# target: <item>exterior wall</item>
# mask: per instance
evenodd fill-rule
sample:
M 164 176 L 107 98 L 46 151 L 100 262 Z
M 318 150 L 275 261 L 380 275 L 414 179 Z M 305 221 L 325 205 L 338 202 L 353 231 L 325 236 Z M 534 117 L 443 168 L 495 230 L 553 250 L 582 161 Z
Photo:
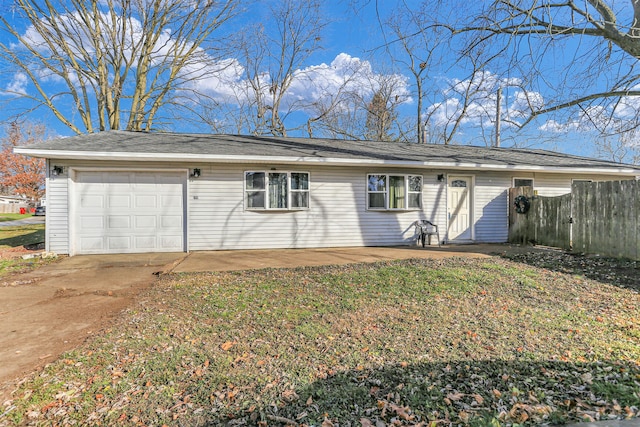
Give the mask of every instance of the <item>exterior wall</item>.
M 268 167 L 252 165 L 201 165 L 201 178 L 191 181 L 189 199 L 190 250 L 256 248 L 278 248 L 398 245 L 415 243 L 416 236 L 412 224 L 416 219 L 430 219 L 438 216 L 438 210 L 433 204 L 437 194 L 436 174 L 428 171 L 387 169 L 381 168 L 292 167 L 285 165 L 268 165 Z M 253 211 L 244 209 L 244 171 L 255 170 L 268 170 L 272 168 L 282 171 L 310 172 L 310 209 L 298 211 Z M 368 173 L 383 173 L 422 174 L 425 189 L 423 193 L 423 210 L 399 211 L 367 211 L 366 206 L 366 185 Z
M 474 203 L 475 242 L 487 243 L 506 242 L 508 237 L 508 189 L 512 184 L 512 175 L 500 173 L 484 173 L 476 175 L 474 191 L 475 198 Z
M 62 165 L 62 162 L 53 162 L 49 161 L 47 164 L 46 189 L 46 196 L 47 200 L 53 202 L 48 204 L 46 214 L 45 224 L 46 230 L 46 250 L 62 254 L 69 254 L 69 184 L 67 171 L 59 176 L 54 176 L 50 175 L 50 170 L 53 165 Z
M 438 225 L 441 239 L 446 239 L 447 221 L 447 174 L 456 172 L 431 169 L 405 169 L 378 167 L 332 167 L 318 165 L 236 164 L 189 163 L 72 161 L 50 160 L 49 165 L 65 166 L 64 174 L 56 177 L 47 176 L 47 249 L 62 254 L 69 254 L 70 238 L 69 209 L 74 168 L 131 169 L 201 169 L 201 177 L 189 179 L 185 196 L 187 250 L 199 250 L 403 245 L 417 244 L 413 223 L 416 219 L 428 219 Z M 542 196 L 569 193 L 572 178 L 601 180 L 620 178 L 561 175 L 463 171 L 458 174 L 474 176 L 473 209 L 474 241 L 479 242 L 506 242 L 508 235 L 508 199 L 507 190 L 512 184 L 512 177 L 534 177 L 534 185 Z M 310 172 L 310 209 L 298 211 L 252 211 L 244 209 L 244 171 L 271 170 Z M 418 174 L 423 176 L 423 206 L 421 210 L 399 211 L 370 211 L 366 209 L 366 183 L 368 173 Z M 438 182 L 440 173 L 446 178 Z

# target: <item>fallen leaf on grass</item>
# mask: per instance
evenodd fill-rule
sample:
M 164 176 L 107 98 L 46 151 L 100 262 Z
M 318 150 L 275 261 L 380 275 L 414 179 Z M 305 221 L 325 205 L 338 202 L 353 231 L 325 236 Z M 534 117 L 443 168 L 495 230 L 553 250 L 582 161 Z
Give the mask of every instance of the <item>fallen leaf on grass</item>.
M 334 425 L 329 419 L 325 418 L 321 426 L 324 427 L 334 427 Z
M 416 417 L 409 413 L 409 409 L 408 407 L 404 407 L 391 403 L 389 403 L 389 408 L 394 412 L 401 418 L 407 421 L 413 420 Z
M 227 341 L 221 345 L 221 349 L 225 351 L 229 351 L 233 346 L 237 344 L 237 341 Z
M 465 396 L 463 393 L 457 392 L 459 393 L 449 393 L 447 396 L 448 399 L 452 401 L 457 401 L 461 399 L 461 398 Z

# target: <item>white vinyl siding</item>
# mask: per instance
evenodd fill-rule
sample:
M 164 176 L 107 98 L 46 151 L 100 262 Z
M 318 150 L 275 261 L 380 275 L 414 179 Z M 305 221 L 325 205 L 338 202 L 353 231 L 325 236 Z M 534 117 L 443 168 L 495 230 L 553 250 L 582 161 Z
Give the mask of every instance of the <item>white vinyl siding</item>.
M 499 242 L 506 242 L 508 238 L 508 189 L 512 183 L 511 177 L 503 174 L 477 174 L 475 181 L 474 217 L 475 223 L 475 241 L 488 243 Z
M 412 222 L 424 216 L 419 211 L 379 212 L 367 210 L 366 199 L 367 190 L 364 171 L 349 167 L 310 167 L 309 210 L 287 211 L 244 210 L 241 198 L 244 190 L 243 171 L 253 170 L 243 165 L 219 165 L 213 167 L 202 166 L 202 178 L 191 182 L 189 203 L 190 215 L 190 250 L 211 249 L 322 247 L 342 246 L 414 244 L 415 238 Z M 272 165 L 279 170 L 285 168 L 280 165 Z
M 540 196 L 553 197 L 571 193 L 571 187 L 572 179 L 580 178 L 580 175 L 572 175 L 548 174 L 544 175 L 540 174 L 536 174 L 536 184 L 535 189 Z M 594 179 L 585 177 L 581 179 Z M 612 178 L 616 180 L 620 178 Z
M 68 173 L 65 169 L 65 173 L 59 176 L 48 176 L 46 182 L 46 197 L 47 201 L 46 220 L 46 250 L 61 254 L 68 254 L 69 242 L 69 212 Z M 53 166 L 57 162 L 50 162 L 47 167 L 48 173 Z

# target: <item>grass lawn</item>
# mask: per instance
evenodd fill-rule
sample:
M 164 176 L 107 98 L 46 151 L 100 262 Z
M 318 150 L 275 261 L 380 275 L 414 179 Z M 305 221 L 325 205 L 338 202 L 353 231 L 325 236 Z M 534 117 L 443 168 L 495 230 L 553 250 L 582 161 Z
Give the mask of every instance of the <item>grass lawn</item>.
M 45 238 L 45 224 L 31 224 L 29 225 L 4 227 L 0 228 L 0 250 L 14 248 L 44 242 Z M 51 259 L 44 260 L 39 258 L 24 260 L 19 257 L 15 258 L 0 258 L 0 278 L 12 273 L 28 271 L 37 267 L 45 263 L 51 262 Z
M 29 225 L 1 227 L 0 229 L 0 249 L 4 249 L 9 248 L 44 242 L 45 236 L 45 224 L 30 224 Z
M 32 216 L 32 214 L 28 214 L 10 213 L 0 213 L 0 222 L 17 220 L 27 218 Z
M 495 257 L 490 259 L 413 260 L 349 266 L 165 276 L 109 329 L 23 382 L 4 408 L 7 413 L 0 423 L 48 425 L 259 425 L 355 426 L 526 425 L 637 416 L 640 403 L 640 297 L 637 289 L 619 286 L 614 272 L 599 281 L 577 271 L 559 272 L 532 259 L 512 261 Z M 639 268 L 635 263 L 624 270 L 637 286 L 640 281 Z

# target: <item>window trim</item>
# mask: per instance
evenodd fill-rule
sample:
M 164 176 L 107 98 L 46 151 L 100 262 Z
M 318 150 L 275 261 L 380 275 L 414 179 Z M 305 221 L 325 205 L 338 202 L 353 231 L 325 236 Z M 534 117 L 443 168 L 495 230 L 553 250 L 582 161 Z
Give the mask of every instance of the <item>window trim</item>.
M 310 209 L 311 199 L 310 195 L 311 179 L 311 172 L 294 170 L 263 170 L 245 170 L 243 173 L 243 180 L 242 184 L 243 190 L 243 202 L 244 210 L 249 211 L 269 211 L 273 212 L 282 211 L 302 211 Z M 273 173 L 286 174 L 287 207 L 281 208 L 271 208 L 269 198 L 269 174 Z M 264 189 L 260 190 L 250 189 L 247 188 L 247 175 L 251 173 L 264 173 Z M 264 192 L 264 207 L 248 207 L 248 192 L 260 191 Z M 291 185 L 292 174 L 307 174 L 307 189 L 298 189 L 292 190 Z M 307 207 L 292 207 L 292 193 L 307 193 Z
M 377 211 L 418 211 L 423 209 L 424 176 L 420 174 L 394 173 L 367 173 L 366 178 L 366 201 L 366 210 Z M 391 181 L 390 177 L 404 177 L 404 190 L 405 207 L 401 208 L 394 208 L 390 207 L 391 201 L 389 195 L 389 189 Z M 379 191 L 377 190 L 373 191 L 369 189 L 369 181 L 372 176 L 385 176 L 385 191 Z M 384 194 L 384 207 L 370 207 L 370 194 Z M 420 177 L 420 181 L 421 187 L 419 192 L 410 190 L 410 177 Z M 410 207 L 409 204 L 411 194 L 419 194 L 419 207 Z
M 531 187 L 535 189 L 535 179 L 532 177 L 513 177 L 512 180 L 512 187 L 515 188 L 520 188 L 518 187 L 516 187 L 515 182 L 517 180 L 530 180 L 532 184 Z M 525 186 L 520 186 L 520 187 L 524 187 Z

